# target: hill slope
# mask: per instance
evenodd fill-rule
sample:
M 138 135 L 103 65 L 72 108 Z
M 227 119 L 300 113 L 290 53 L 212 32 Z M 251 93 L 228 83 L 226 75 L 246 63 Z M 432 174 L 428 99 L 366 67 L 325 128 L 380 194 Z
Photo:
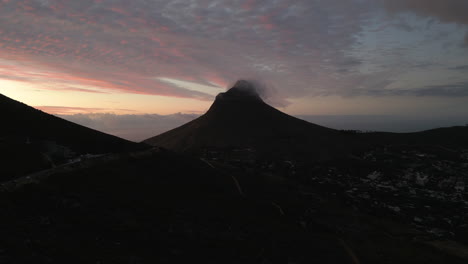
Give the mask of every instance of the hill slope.
M 63 163 L 68 159 L 83 154 L 91 153 L 95 154 L 136 150 L 145 148 L 144 145 L 135 143 L 85 127 L 62 119 L 33 108 L 0 94 L 0 119 L 2 126 L 0 133 L 0 159 L 2 163 L 0 167 L 0 174 L 4 177 L 20 176 L 21 175 L 50 167 L 57 163 Z

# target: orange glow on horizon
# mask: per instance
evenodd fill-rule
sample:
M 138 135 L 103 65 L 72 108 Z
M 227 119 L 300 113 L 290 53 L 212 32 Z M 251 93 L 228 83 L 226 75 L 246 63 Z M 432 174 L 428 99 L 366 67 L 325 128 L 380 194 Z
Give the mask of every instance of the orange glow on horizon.
M 72 90 L 52 89 L 44 89 L 35 87 L 36 85 L 20 81 L 0 80 L 0 93 L 13 99 L 42 110 L 51 114 L 95 113 L 134 114 L 171 114 L 179 112 L 189 113 L 194 112 L 203 112 L 210 106 L 211 102 L 190 98 L 183 98 L 164 96 L 126 93 L 117 92 L 111 93 L 92 93 Z

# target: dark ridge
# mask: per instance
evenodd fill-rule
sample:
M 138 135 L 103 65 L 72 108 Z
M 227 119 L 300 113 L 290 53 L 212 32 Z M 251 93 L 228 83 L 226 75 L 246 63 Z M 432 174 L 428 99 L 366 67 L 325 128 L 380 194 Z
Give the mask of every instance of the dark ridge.
M 0 168 L 1 182 L 4 177 L 19 176 L 66 162 L 71 158 L 86 154 L 99 154 L 132 151 L 149 148 L 145 145 L 132 142 L 110 135 L 76 124 L 38 110 L 0 94 L 0 118 L 2 125 L 0 132 L 0 144 L 1 148 L 0 157 L 2 164 Z
M 89 128 L 73 123 L 52 115 L 48 114 L 2 95 L 0 95 L 0 119 L 3 125 L 0 134 L 3 137 L 9 135 L 17 137 L 28 137 L 32 140 L 51 140 L 67 146 L 80 153 L 95 153 L 118 152 L 136 150 L 144 148 L 143 145 L 132 142 Z

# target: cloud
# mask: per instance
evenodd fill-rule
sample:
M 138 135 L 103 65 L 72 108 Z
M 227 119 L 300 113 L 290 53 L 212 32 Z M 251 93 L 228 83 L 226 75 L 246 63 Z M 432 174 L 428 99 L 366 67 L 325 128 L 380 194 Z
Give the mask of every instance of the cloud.
M 108 113 L 75 114 L 70 115 L 65 113 L 58 116 L 67 120 L 101 131 L 134 141 L 139 142 L 150 137 L 155 136 L 184 124 L 200 116 L 196 114 L 184 114 L 180 113 L 169 115 L 145 114 L 147 115 L 119 115 Z
M 258 94 L 264 101 L 273 106 L 278 107 L 287 107 L 291 103 L 285 99 L 285 96 L 280 93 L 273 83 L 263 80 L 256 79 L 250 78 L 242 78 L 239 80 L 247 81 L 249 87 L 243 87 L 247 89 L 247 93 L 249 89 L 253 89 L 251 92 Z M 232 84 L 228 87 L 235 87 L 238 82 Z
M 448 97 L 468 97 L 468 82 L 461 82 L 459 83 L 443 85 L 434 85 L 413 89 L 379 89 L 366 91 L 363 95 L 380 96 L 390 95 L 393 96 L 425 96 Z
M 454 23 L 465 26 L 468 26 L 468 18 L 467 14 L 468 6 L 468 1 L 462 0 L 446 0 L 442 1 L 438 0 L 384 0 L 385 8 L 392 13 L 410 12 L 420 16 L 434 18 L 445 23 Z M 465 35 L 463 42 L 463 46 L 468 47 L 468 31 Z
M 127 112 L 132 112 L 132 110 L 128 109 L 120 109 L 98 108 L 81 107 L 51 106 L 34 106 L 35 108 L 45 112 L 57 115 L 66 115 L 82 113 L 103 112 L 117 111 L 122 112 L 122 111 Z
M 315 75 L 328 75 L 336 63 L 344 61 L 342 51 L 354 43 L 353 34 L 357 33 L 366 15 L 368 5 L 356 0 L 344 2 L 336 0 L 324 1 L 249 1 L 245 2 L 221 0 L 203 1 L 162 0 L 154 1 L 140 0 L 131 2 L 120 0 L 94 1 L 88 0 L 76 2 L 61 0 L 38 1 L 34 0 L 0 2 L 0 59 L 21 63 L 14 72 L 9 71 L 10 78 L 21 78 L 25 81 L 37 83 L 66 83 L 76 85 L 93 86 L 107 91 L 194 98 L 204 100 L 214 99 L 211 94 L 184 88 L 169 82 L 160 82 L 157 78 L 167 78 L 201 84 L 213 84 L 222 87 L 244 76 L 255 75 L 278 85 L 286 97 L 300 96 L 317 88 L 318 84 L 308 87 Z M 30 76 L 31 69 L 48 69 L 42 76 Z M 341 65 L 340 67 L 353 67 L 353 65 Z M 285 83 L 286 78 L 294 82 Z
M 448 85 L 438 85 L 430 86 L 419 89 L 417 89 L 413 91 L 408 91 L 410 95 L 411 94 L 412 94 L 420 96 L 429 96 L 452 97 L 464 97 L 468 96 L 468 82 L 461 82 L 463 83 L 459 83 Z
M 413 12 L 419 15 L 423 16 L 427 16 L 434 17 L 438 19 L 442 22 L 454 23 L 463 24 L 468 24 L 468 17 L 465 10 L 468 10 L 468 2 L 464 0 L 442 0 L 444 1 L 436 0 L 385 0 L 385 5 L 390 11 L 395 12 L 401 12 L 406 11 Z
M 461 66 L 449 67 L 448 69 L 452 70 L 463 71 L 467 71 L 468 69 L 468 65 L 459 65 Z
M 312 95 L 349 95 L 357 90 L 372 91 L 377 88 L 383 88 L 406 69 L 407 60 L 403 52 L 433 54 L 429 46 L 431 39 L 417 39 L 413 37 L 430 35 L 411 24 L 412 20 L 386 26 L 387 21 L 380 15 L 384 9 L 399 13 L 408 11 L 423 16 L 435 17 L 444 22 L 467 25 L 466 1 L 390 0 L 377 1 L 365 0 L 308 0 L 242 1 L 220 0 L 79 0 L 18 0 L 14 1 L 0 1 L 0 78 L 32 83 L 42 90 L 91 93 L 129 93 L 189 98 L 208 101 L 214 98 L 213 86 L 220 90 L 241 78 L 261 80 L 274 88 L 268 98 L 277 105 L 287 105 L 288 99 Z M 378 31 L 392 26 L 409 34 L 402 36 L 400 31 L 389 32 L 387 40 L 379 47 L 376 42 Z M 354 52 L 364 45 L 371 47 L 363 52 Z M 379 25 L 380 30 L 365 30 L 375 24 Z M 394 40 L 409 41 L 411 45 L 401 44 Z M 385 62 L 375 64 L 379 59 Z

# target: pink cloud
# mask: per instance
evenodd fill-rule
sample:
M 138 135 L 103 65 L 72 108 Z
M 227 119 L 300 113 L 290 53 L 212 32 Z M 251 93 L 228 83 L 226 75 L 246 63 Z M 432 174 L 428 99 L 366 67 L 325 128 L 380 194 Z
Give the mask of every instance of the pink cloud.
M 242 8 L 247 11 L 249 11 L 253 10 L 254 7 L 256 3 L 255 4 L 255 0 L 249 0 L 245 1 L 242 5 Z
M 272 22 L 271 20 L 271 16 L 269 15 L 262 15 L 264 16 L 260 16 L 259 19 L 260 24 L 267 30 L 271 30 L 275 28 L 275 26 Z
M 126 16 L 130 14 L 122 8 L 116 7 L 109 7 L 108 9 L 112 11 L 121 15 L 125 15 Z
M 98 113 L 120 112 L 133 112 L 132 110 L 126 109 L 101 108 L 85 107 L 81 107 L 59 106 L 34 106 L 34 108 L 35 108 L 53 115 L 70 115 L 77 114 Z
M 224 87 L 245 76 L 269 81 L 279 87 L 279 95 L 286 97 L 298 97 L 314 94 L 347 94 L 346 89 L 353 90 L 355 85 L 364 85 L 364 91 L 376 83 L 364 82 L 374 78 L 356 70 L 351 74 L 344 74 L 359 66 L 345 62 L 358 44 L 356 38 L 372 16 L 371 9 L 377 6 L 383 8 L 381 1 L 343 1 L 339 0 L 319 1 L 261 1 L 248 0 L 241 3 L 227 0 L 205 1 L 185 1 L 181 0 L 163 1 L 86 0 L 10 1 L 2 0 L 0 31 L 0 78 L 9 78 L 34 84 L 43 89 L 53 89 L 66 91 L 146 94 L 212 100 L 212 96 L 158 81 L 162 77 Z M 465 21 L 458 15 L 452 16 L 433 0 L 426 8 L 417 0 L 395 1 L 396 10 L 415 10 L 416 6 L 404 3 L 420 3 L 417 9 L 426 14 L 435 14 L 447 21 Z M 3 60 L 17 63 L 9 65 L 1 64 Z

